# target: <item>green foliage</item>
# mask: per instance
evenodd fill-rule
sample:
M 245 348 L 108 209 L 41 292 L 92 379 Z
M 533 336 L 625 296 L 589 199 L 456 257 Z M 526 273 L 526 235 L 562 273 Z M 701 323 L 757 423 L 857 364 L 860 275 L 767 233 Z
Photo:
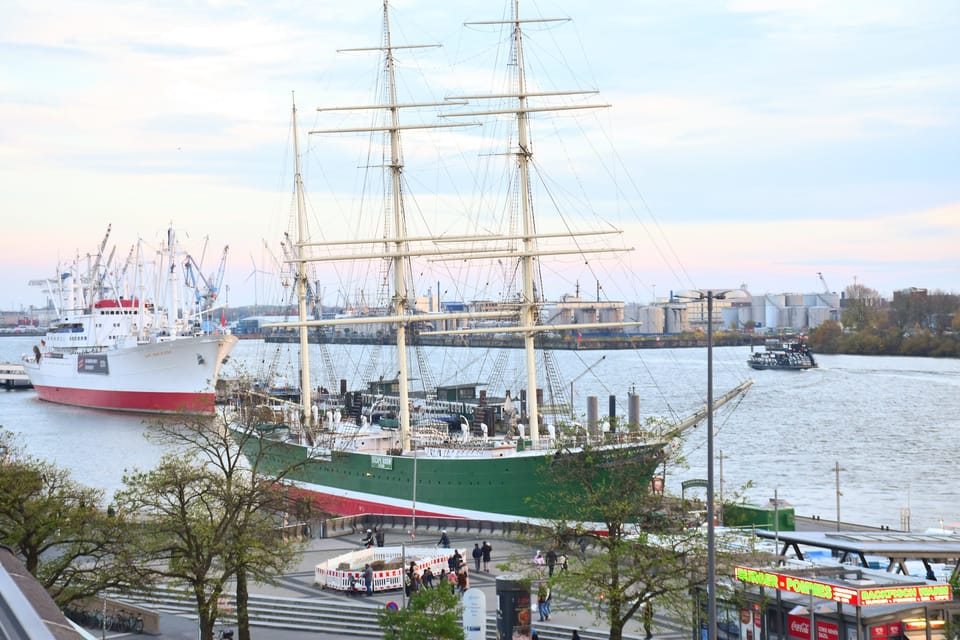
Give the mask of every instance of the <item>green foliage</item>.
M 103 491 L 86 487 L 73 481 L 68 471 L 27 455 L 18 447 L 12 434 L 0 428 L 0 542 L 13 550 L 28 570 L 61 606 L 77 599 L 95 595 L 106 588 L 122 588 L 127 585 L 143 583 L 143 579 L 129 563 L 123 543 L 132 536 L 131 528 L 118 518 L 109 517 L 102 507 Z
M 808 339 L 808 342 L 812 350 L 816 353 L 837 353 L 839 348 L 842 337 L 842 327 L 839 322 L 828 320 L 812 331 Z
M 551 579 L 555 592 L 577 594 L 586 609 L 609 623 L 611 640 L 619 640 L 627 622 L 642 612 L 647 604 L 656 601 L 658 606 L 688 611 L 688 593 L 704 579 L 703 537 L 697 530 L 688 528 L 678 500 L 650 491 L 650 470 L 637 469 L 636 456 L 644 456 L 657 465 L 665 449 L 608 448 L 587 446 L 581 450 L 559 452 L 543 472 L 550 474 L 555 505 L 563 505 L 560 518 L 554 519 L 536 542 L 540 548 L 553 550 L 568 557 L 568 570 L 555 570 Z M 547 579 L 540 568 L 536 577 Z M 590 548 L 589 552 L 581 554 L 581 547 Z
M 841 315 L 842 325 L 831 321 L 825 322 L 811 332 L 809 339 L 810 346 L 817 353 L 837 353 L 871 355 L 904 355 L 930 357 L 960 357 L 960 296 L 937 291 L 910 289 L 895 292 L 891 303 L 884 305 L 876 291 L 858 284 L 847 288 Z
M 129 472 L 125 477 L 126 489 L 118 493 L 117 501 L 122 513 L 148 524 L 137 541 L 136 552 L 142 567 L 157 578 L 186 585 L 192 590 L 199 613 L 202 639 L 212 638 L 214 625 L 221 614 L 219 609 L 222 593 L 231 579 L 236 579 L 237 591 L 236 610 L 240 640 L 250 638 L 246 588 L 249 581 L 271 582 L 292 564 L 301 548 L 298 541 L 281 537 L 276 530 L 282 514 L 293 510 L 294 504 L 276 483 L 259 478 L 257 471 L 259 460 L 256 454 L 246 456 L 228 428 L 227 415 L 214 419 L 188 418 L 185 422 L 157 424 L 154 429 L 155 437 L 175 446 L 177 453 L 166 455 L 154 470 Z
M 383 630 L 385 640 L 462 640 L 465 636 L 461 620 L 461 610 L 459 597 L 446 588 L 423 589 L 413 594 L 406 607 L 398 610 L 382 610 L 377 612 L 378 622 Z

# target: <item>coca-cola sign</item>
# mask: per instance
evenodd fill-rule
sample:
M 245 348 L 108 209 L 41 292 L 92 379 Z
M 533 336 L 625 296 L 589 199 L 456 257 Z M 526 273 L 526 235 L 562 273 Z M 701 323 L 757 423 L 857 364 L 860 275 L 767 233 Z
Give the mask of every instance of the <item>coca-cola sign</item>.
M 800 640 L 810 640 L 810 621 L 809 617 L 805 617 L 793 615 L 788 615 L 788 636 Z M 816 620 L 817 640 L 838 640 L 839 636 L 838 627 L 836 624 L 823 620 Z

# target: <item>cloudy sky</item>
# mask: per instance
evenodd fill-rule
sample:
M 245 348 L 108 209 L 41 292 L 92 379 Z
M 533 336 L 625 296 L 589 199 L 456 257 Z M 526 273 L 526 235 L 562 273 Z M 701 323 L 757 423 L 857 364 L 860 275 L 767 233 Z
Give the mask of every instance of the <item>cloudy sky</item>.
M 535 158 L 565 157 L 559 168 L 586 176 L 547 183 L 595 194 L 602 212 L 614 211 L 634 252 L 620 272 L 554 273 L 549 298 L 600 284 L 612 298 L 644 301 L 673 289 L 748 285 L 752 293 L 836 290 L 858 281 L 886 295 L 911 285 L 960 292 L 960 12 L 957 0 L 656 0 L 622 1 L 524 0 L 520 11 L 527 16 L 572 18 L 534 27 L 525 53 L 542 86 L 599 89 L 597 101 L 612 105 L 585 123 L 534 118 Z M 295 92 L 302 128 L 323 128 L 316 106 L 365 104 L 375 97 L 377 59 L 337 49 L 379 45 L 382 34 L 382 3 L 377 0 L 290 2 L 5 2 L 0 31 L 0 208 L 3 212 L 0 308 L 17 309 L 44 301 L 28 280 L 54 275 L 58 261 L 96 250 L 109 223 L 121 252 L 139 237 L 154 243 L 172 223 L 210 271 L 229 244 L 226 278 L 231 306 L 255 302 L 289 221 L 291 178 L 290 93 Z M 395 43 L 444 45 L 437 52 L 403 54 L 404 92 L 430 86 L 435 98 L 490 88 L 483 67 L 497 60 L 495 27 L 463 22 L 500 19 L 508 4 L 491 0 L 393 0 L 390 20 Z M 349 145 L 341 138 L 301 135 L 311 208 L 331 230 L 348 218 L 356 157 L 333 159 Z M 404 149 L 408 166 L 426 159 L 426 147 L 414 142 Z M 586 139 L 560 142 L 552 131 L 578 127 Z M 471 185 L 438 194 L 438 201 L 462 199 Z M 613 281 L 629 272 L 630 287 L 618 288 Z M 602 156 L 595 165 L 585 162 L 587 150 Z M 411 169 L 414 190 L 427 184 Z M 600 186 L 600 172 L 617 184 Z

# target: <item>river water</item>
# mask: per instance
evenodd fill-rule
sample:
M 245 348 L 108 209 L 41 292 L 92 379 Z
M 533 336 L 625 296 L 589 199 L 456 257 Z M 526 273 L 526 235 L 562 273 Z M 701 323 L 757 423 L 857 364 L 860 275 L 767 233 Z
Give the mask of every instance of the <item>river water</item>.
M 960 360 L 875 356 L 818 355 L 820 368 L 803 372 L 753 371 L 745 364 L 750 347 L 714 348 L 714 387 L 716 396 L 752 376 L 755 385 L 740 401 L 717 412 L 715 419 L 716 478 L 726 497 L 738 494 L 752 503 L 765 503 L 775 495 L 793 505 L 798 515 L 836 518 L 838 489 L 842 521 L 920 530 L 960 523 L 960 469 L 955 459 L 960 449 Z M 108 497 L 121 486 L 124 470 L 152 468 L 163 453 L 162 447 L 148 439 L 151 418 L 60 406 L 38 401 L 32 391 L 0 392 L 0 425 L 16 433 L 27 452 L 70 469 L 76 481 L 103 489 Z M 618 413 L 624 416 L 628 390 L 639 394 L 643 416 L 686 417 L 705 402 L 707 381 L 707 350 L 691 348 L 558 353 L 558 371 L 573 383 L 575 407 L 585 414 L 587 395 L 598 396 L 601 413 L 606 413 L 609 395 L 617 396 Z M 505 388 L 520 389 L 524 383 L 503 373 L 519 371 L 518 351 L 502 359 L 487 349 L 430 349 L 423 352 L 436 380 L 492 383 L 503 377 Z M 328 345 L 329 361 L 336 364 L 352 390 L 364 379 L 393 377 L 387 364 L 370 366 L 371 356 L 381 363 L 392 362 L 389 349 L 381 353 L 371 347 Z M 291 347 L 241 340 L 227 366 L 227 374 L 259 371 L 296 361 Z M 679 494 L 681 480 L 706 477 L 706 428 L 703 424 L 690 432 L 683 448 L 686 467 L 667 469 L 667 488 Z M 14 361 L 30 349 L 37 338 L 0 337 L 0 361 Z M 319 374 L 323 358 L 313 355 L 314 385 L 332 384 Z

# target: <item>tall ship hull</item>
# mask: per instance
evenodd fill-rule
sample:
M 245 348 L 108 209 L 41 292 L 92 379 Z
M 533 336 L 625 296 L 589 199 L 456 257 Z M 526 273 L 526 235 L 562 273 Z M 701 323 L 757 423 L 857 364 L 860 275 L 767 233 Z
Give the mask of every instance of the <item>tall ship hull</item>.
M 40 399 L 54 403 L 109 410 L 150 413 L 212 413 L 214 409 L 215 387 L 223 361 L 237 342 L 237 336 L 221 334 L 189 337 L 163 342 L 140 344 L 131 347 L 81 353 L 41 352 L 40 360 L 24 360 L 24 367 Z
M 548 470 L 558 451 L 540 449 L 531 451 L 502 443 L 474 444 L 471 451 L 449 447 L 419 450 L 416 455 L 323 450 L 281 441 L 262 440 L 238 434 L 247 455 L 260 460 L 259 471 L 269 474 L 294 469 L 283 477 L 296 494 L 309 498 L 313 506 L 327 513 L 343 515 L 382 514 L 408 516 L 412 515 L 506 521 L 548 519 L 557 514 L 551 501 L 555 480 Z M 633 457 L 630 473 L 651 479 L 661 458 L 662 445 L 642 443 L 629 447 Z M 591 454 L 601 456 L 604 448 L 598 447 Z M 619 447 L 618 460 L 623 458 L 623 447 Z M 579 455 L 566 450 L 562 455 Z

